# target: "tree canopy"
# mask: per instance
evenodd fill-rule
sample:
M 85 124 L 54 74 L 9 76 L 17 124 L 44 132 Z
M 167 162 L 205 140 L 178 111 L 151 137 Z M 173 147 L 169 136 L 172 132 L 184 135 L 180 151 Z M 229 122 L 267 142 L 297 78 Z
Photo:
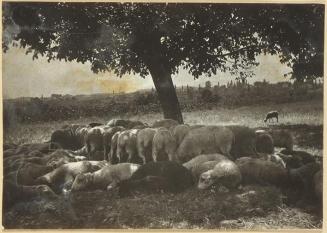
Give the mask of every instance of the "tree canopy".
M 16 43 L 25 48 L 27 53 L 33 53 L 33 58 L 40 56 L 46 56 L 49 61 L 55 59 L 82 62 L 90 62 L 92 71 L 97 72 L 113 71 L 119 76 L 129 73 L 136 73 L 144 77 L 150 74 L 157 90 L 164 112 L 171 106 L 175 104 L 175 108 L 179 108 L 176 93 L 172 91 L 173 85 L 171 79 L 171 75 L 177 72 L 180 67 L 186 69 L 196 78 L 204 74 L 209 76 L 214 75 L 219 71 L 236 73 L 241 72 L 243 77 L 247 68 L 257 64 L 256 56 L 261 53 L 278 54 L 282 62 L 287 64 L 293 68 L 293 77 L 300 79 L 322 76 L 323 72 L 324 10 L 324 5 L 264 4 L 197 4 L 175 3 L 164 4 L 144 3 L 23 3 L 3 3 L 3 20 L 5 30 L 11 27 L 18 26 L 18 30 L 10 36 L 10 40 L 3 40 L 3 50 L 6 51 L 11 43 Z M 177 118 L 172 114 L 167 114 L 166 117 Z

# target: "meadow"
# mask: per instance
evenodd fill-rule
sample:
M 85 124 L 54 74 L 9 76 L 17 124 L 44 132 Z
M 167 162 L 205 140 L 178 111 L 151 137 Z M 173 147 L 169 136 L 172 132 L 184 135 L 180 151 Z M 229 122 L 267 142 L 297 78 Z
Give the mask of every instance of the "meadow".
M 319 100 L 313 100 L 309 101 L 279 104 L 255 105 L 236 108 L 219 108 L 219 107 L 209 110 L 199 110 L 188 112 L 183 112 L 184 123 L 191 124 L 220 125 L 231 125 L 236 124 L 245 125 L 253 128 L 266 127 L 283 124 L 284 125 L 307 125 L 318 126 L 323 124 L 323 103 Z M 87 124 L 91 122 L 107 123 L 112 118 L 118 118 L 135 120 L 139 120 L 150 125 L 155 121 L 163 118 L 162 113 L 135 114 L 131 113 L 123 114 L 112 117 L 99 117 L 95 116 L 69 120 L 54 121 L 25 123 L 17 123 L 4 132 L 4 142 L 20 144 L 25 143 L 31 143 L 45 141 L 49 140 L 52 132 L 56 129 L 60 128 L 62 125 L 76 123 Z M 263 122 L 266 113 L 273 110 L 277 110 L 280 115 L 279 123 L 271 123 L 267 124 Z
M 215 229 L 249 229 L 254 230 L 275 229 L 322 228 L 322 218 L 321 205 L 314 203 L 301 203 L 285 201 L 285 196 L 279 189 L 269 186 L 245 186 L 230 192 L 220 187 L 215 187 L 209 190 L 199 190 L 193 188 L 176 195 L 164 193 L 154 194 L 140 194 L 122 199 L 118 198 L 116 190 L 112 192 L 96 191 L 71 193 L 51 202 L 37 201 L 29 203 L 21 203 L 4 215 L 4 223 L 7 228 L 145 228 L 157 228 L 164 229 L 168 228 Z M 237 108 L 217 108 L 193 111 L 183 113 L 185 123 L 191 124 L 224 125 L 240 124 L 255 128 L 277 127 L 289 129 L 295 135 L 295 148 L 305 150 L 315 155 L 322 156 L 323 106 L 322 101 L 315 100 L 302 102 L 246 106 Z M 17 144 L 39 142 L 49 140 L 52 132 L 65 124 L 98 122 L 105 123 L 112 117 L 99 117 L 95 116 L 71 120 L 54 121 L 31 123 L 17 123 L 4 131 L 4 142 Z M 135 114 L 131 113 L 114 117 L 144 121 L 150 125 L 156 120 L 162 119 L 161 113 Z M 263 122 L 266 112 L 276 109 L 280 114 L 280 122 L 267 124 Z

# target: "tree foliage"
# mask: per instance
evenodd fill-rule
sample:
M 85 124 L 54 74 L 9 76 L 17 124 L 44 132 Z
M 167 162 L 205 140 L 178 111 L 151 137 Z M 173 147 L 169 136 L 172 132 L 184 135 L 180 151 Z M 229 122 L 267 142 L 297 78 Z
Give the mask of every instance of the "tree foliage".
M 68 61 L 89 62 L 94 73 L 112 71 L 120 77 L 127 73 L 136 73 L 143 77 L 151 74 L 165 118 L 177 119 L 181 124 L 183 120 L 171 75 L 177 73 L 181 67 L 188 70 L 195 79 L 204 74 L 208 76 L 215 75 L 219 71 L 230 72 L 244 79 L 252 74 L 248 67 L 257 65 L 256 56 L 261 53 L 278 54 L 281 61 L 293 67 L 293 77 L 299 79 L 312 78 L 323 75 L 324 5 L 258 4 L 201 4 L 171 3 L 167 4 L 157 3 L 75 3 L 5 2 L 3 6 L 3 20 L 4 26 L 3 51 L 7 50 L 11 44 L 21 46 L 26 49 L 26 53 L 33 53 L 33 59 L 41 55 L 47 57 L 49 61 L 56 59 Z
M 281 61 L 293 67 L 296 74 L 305 75 L 322 75 L 323 54 L 324 12 L 324 5 L 290 5 L 248 4 L 185 4 L 171 3 L 167 4 L 97 3 L 4 3 L 4 22 L 5 27 L 15 24 L 19 26 L 19 32 L 13 36 L 13 41 L 19 41 L 20 45 L 27 49 L 28 53 L 32 52 L 36 59 L 39 55 L 46 56 L 49 60 L 56 59 L 73 60 L 84 63 L 91 62 L 93 72 L 113 70 L 117 75 L 121 76 L 127 73 L 137 73 L 144 77 L 149 74 L 149 67 L 152 63 L 156 62 L 162 65 L 168 73 L 172 74 L 177 72 L 180 66 L 187 69 L 196 78 L 203 74 L 213 75 L 220 71 L 235 71 L 247 66 L 256 64 L 255 56 L 262 52 L 281 55 Z M 6 42 L 3 46 L 4 51 L 9 48 Z

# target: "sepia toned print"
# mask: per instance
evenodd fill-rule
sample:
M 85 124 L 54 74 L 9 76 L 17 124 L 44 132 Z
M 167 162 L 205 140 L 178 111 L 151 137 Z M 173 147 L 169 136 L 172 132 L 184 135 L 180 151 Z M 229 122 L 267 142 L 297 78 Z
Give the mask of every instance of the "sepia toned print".
M 257 230 L 276 229 L 321 229 L 323 214 L 323 142 L 324 4 L 163 3 L 57 2 L 2 2 L 3 38 L 2 76 L 3 90 L 3 203 L 2 225 L 6 229 L 205 229 Z

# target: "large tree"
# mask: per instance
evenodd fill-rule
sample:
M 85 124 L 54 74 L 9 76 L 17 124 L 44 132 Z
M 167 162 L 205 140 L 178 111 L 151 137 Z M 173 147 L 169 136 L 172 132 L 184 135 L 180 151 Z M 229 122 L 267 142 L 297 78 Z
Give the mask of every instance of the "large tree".
M 283 62 L 294 68 L 294 77 L 322 76 L 323 64 L 324 5 L 234 4 L 183 4 L 171 3 L 167 4 L 97 3 L 12 3 L 3 3 L 4 40 L 3 50 L 10 48 L 10 43 L 19 44 L 26 49 L 27 53 L 33 52 L 33 58 L 38 58 L 39 55 L 46 56 L 49 61 L 55 59 L 82 62 L 90 62 L 92 71 L 97 72 L 114 71 L 119 77 L 127 73 L 136 73 L 143 77 L 151 75 L 164 113 L 164 117 L 174 119 L 183 122 L 182 116 L 173 83 L 171 78 L 181 67 L 187 70 L 196 78 L 204 74 L 211 76 L 219 71 L 236 73 L 256 64 L 256 56 L 260 53 L 278 54 Z

